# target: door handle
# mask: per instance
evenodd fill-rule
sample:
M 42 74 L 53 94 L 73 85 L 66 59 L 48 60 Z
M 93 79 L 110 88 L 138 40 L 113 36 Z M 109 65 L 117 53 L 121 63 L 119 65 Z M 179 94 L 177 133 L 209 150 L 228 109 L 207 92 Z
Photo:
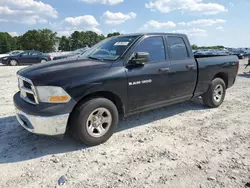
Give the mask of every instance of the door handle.
M 194 69 L 195 65 L 186 65 L 186 68 L 192 70 Z
M 159 72 L 169 72 L 170 68 L 161 68 L 160 67 Z

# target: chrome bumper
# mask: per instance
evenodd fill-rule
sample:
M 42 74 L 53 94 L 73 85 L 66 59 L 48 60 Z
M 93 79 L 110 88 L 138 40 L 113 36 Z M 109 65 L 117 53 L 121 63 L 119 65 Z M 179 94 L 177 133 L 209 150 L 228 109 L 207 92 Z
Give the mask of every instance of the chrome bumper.
M 39 116 L 35 116 L 27 114 L 16 108 L 16 116 L 19 123 L 28 131 L 32 133 L 52 136 L 61 135 L 65 133 L 69 116 L 69 114 L 65 114 L 61 115 L 44 117 Z

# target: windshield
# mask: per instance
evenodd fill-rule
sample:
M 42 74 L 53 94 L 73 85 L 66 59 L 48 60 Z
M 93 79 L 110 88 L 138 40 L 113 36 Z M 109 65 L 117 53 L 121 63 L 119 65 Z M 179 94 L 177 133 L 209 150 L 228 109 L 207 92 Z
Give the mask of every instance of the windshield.
M 119 58 L 135 40 L 138 36 L 120 36 L 118 37 L 112 38 L 104 40 L 100 42 L 94 46 L 83 55 L 86 57 L 95 59 L 106 60 L 115 60 Z
M 7 54 L 11 55 L 17 55 L 21 53 L 23 51 L 12 51 Z

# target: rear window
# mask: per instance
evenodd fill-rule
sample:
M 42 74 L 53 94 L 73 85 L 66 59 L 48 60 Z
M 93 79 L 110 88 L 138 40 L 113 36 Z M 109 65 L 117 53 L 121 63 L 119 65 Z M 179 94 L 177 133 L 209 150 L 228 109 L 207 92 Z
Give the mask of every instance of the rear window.
M 167 38 L 168 46 L 169 46 L 170 54 L 171 59 L 184 59 L 189 57 L 188 54 L 188 53 L 184 40 L 180 37 L 173 37 L 171 36 Z

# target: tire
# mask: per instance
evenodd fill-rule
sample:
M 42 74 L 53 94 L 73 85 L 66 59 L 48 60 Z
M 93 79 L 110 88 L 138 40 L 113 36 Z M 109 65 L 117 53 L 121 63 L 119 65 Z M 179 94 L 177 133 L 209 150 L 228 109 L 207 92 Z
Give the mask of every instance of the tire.
M 44 63 L 48 61 L 44 59 L 42 59 L 40 63 Z
M 226 94 L 226 85 L 224 81 L 220 78 L 215 78 L 212 82 L 212 83 L 209 87 L 209 88 L 206 93 L 202 96 L 204 104 L 209 107 L 214 108 L 216 108 L 220 106 L 223 102 Z
M 119 117 L 117 108 L 114 103 L 109 100 L 105 98 L 94 98 L 89 100 L 82 103 L 75 108 L 69 121 L 71 132 L 75 138 L 79 140 L 84 144 L 88 146 L 93 146 L 101 144 L 107 141 L 113 134 L 116 129 L 118 122 Z
M 9 63 L 10 66 L 17 66 L 18 64 L 19 63 L 15 60 L 10 60 Z

